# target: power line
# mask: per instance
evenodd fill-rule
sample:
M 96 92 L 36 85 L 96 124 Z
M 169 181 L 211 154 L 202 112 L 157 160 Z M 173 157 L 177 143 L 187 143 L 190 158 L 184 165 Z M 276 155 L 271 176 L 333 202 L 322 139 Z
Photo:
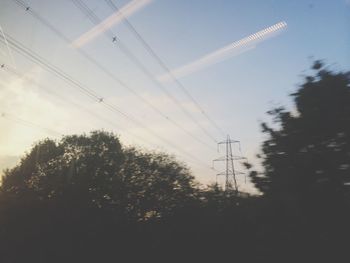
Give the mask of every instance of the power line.
M 45 132 L 50 133 L 56 136 L 62 136 L 60 137 L 66 136 L 60 132 L 57 131 L 50 128 L 45 127 L 36 123 L 23 119 L 7 112 L 1 112 L 0 114 L 0 118 L 3 118 L 9 121 L 11 121 L 20 125 L 28 127 L 33 129 L 45 131 Z M 208 167 L 211 169 L 214 169 L 212 168 Z
M 9 65 L 3 64 L 5 63 L 0 63 L 0 69 L 14 76 L 19 79 L 25 79 L 26 82 L 36 86 L 41 89 L 44 90 L 51 95 L 59 98 L 63 102 L 72 104 L 75 107 L 83 111 L 85 111 L 96 118 L 97 119 L 105 121 L 107 123 L 112 126 L 116 126 L 120 129 L 123 130 L 120 126 L 113 122 L 91 110 L 86 108 L 81 105 L 74 102 L 74 101 L 67 97 L 65 97 L 58 93 L 49 89 L 45 86 L 44 86 L 33 79 L 26 76 L 25 75 Z M 129 134 L 138 139 L 141 141 L 144 141 L 144 138 L 140 138 L 138 135 L 131 133 L 133 132 L 128 131 Z
M 59 136 L 63 136 L 63 134 L 54 130 L 47 128 L 32 122 L 25 120 L 14 115 L 6 112 L 2 112 L 0 115 L 1 118 L 5 118 L 6 119 L 22 125 L 32 128 L 43 130 L 52 134 L 58 135 Z
M 216 143 L 217 141 L 207 130 L 201 123 L 197 121 L 195 117 L 180 103 L 178 99 L 169 92 L 160 82 L 155 79 L 153 75 L 144 65 L 123 43 L 119 38 L 117 38 L 115 34 L 109 29 L 104 32 L 104 34 L 108 39 L 112 40 L 112 43 L 117 43 L 117 45 L 124 54 L 154 83 L 156 87 L 162 91 L 174 104 L 178 106 L 185 115 L 199 127 L 206 136 Z M 97 26 L 102 22 L 100 18 L 96 16 L 93 10 L 92 10 L 85 4 L 80 0 L 71 0 L 76 6 L 82 12 L 86 15 L 93 24 Z
M 197 108 L 208 121 L 225 137 L 225 133 L 216 123 L 205 111 L 197 101 L 189 92 L 181 82 L 172 74 L 170 69 L 160 57 L 154 50 L 146 41 L 144 38 L 136 29 L 130 22 L 122 13 L 118 7 L 116 6 L 112 0 L 104 0 L 113 11 L 118 12 L 123 16 L 124 20 L 124 22 L 129 29 L 135 36 L 143 46 L 150 56 L 152 56 L 165 71 L 169 74 L 176 84 L 184 93 L 194 104 Z
M 102 65 L 96 60 L 83 50 L 81 49 L 76 49 L 78 53 L 79 53 L 100 70 L 109 77 L 116 82 L 121 86 L 126 89 L 139 99 L 149 107 L 165 119 L 181 130 L 186 134 L 191 137 L 196 141 L 209 148 L 214 149 L 213 145 L 210 145 L 194 135 L 181 125 L 165 114 L 158 108 L 142 96 L 132 88 L 118 78 L 107 68 Z M 66 43 L 70 44 L 72 41 L 67 37 L 64 34 L 51 24 L 38 13 L 27 5 L 26 5 L 24 1 L 18 0 L 12 0 L 30 14 L 45 26 L 47 27 Z M 74 1 L 74 3 L 80 8 L 84 8 L 80 5 L 84 3 Z M 92 19 L 94 17 L 92 13 L 85 14 Z M 100 102 L 103 98 L 99 98 Z
M 134 117 L 122 111 L 122 110 L 115 106 L 102 100 L 100 96 L 92 90 L 86 87 L 78 81 L 74 79 L 59 68 L 53 65 L 28 48 L 23 45 L 9 35 L 5 34 L 8 42 L 11 47 L 17 52 L 26 57 L 34 63 L 42 68 L 46 69 L 49 72 L 55 76 L 63 80 L 71 86 L 76 88 L 84 94 L 109 110 L 122 116 L 126 119 L 132 122 L 145 130 L 154 137 L 180 152 L 181 152 L 191 158 L 191 159 L 201 163 L 202 161 L 190 153 L 180 148 L 152 130 Z M 4 41 L 3 37 L 0 36 L 1 40 Z
M 0 63 L 0 69 L 20 79 L 25 79 L 25 81 L 40 88 L 41 89 L 45 90 L 50 94 L 60 99 L 64 102 L 68 102 L 74 106 L 82 110 L 83 111 L 85 111 L 99 120 L 102 120 L 112 126 L 116 126 L 121 130 L 125 130 L 115 123 L 104 117 L 91 110 L 86 108 L 87 107 L 82 107 L 82 105 L 76 103 L 68 98 L 64 97 L 58 93 L 48 89 L 46 86 L 44 86 L 33 79 L 28 77 L 21 73 L 17 70 L 10 66 L 2 63 Z M 154 145 L 146 140 L 146 139 L 130 131 L 127 131 L 128 134 L 142 142 L 154 147 Z M 0 85 L 4 85 L 2 84 L 0 83 Z

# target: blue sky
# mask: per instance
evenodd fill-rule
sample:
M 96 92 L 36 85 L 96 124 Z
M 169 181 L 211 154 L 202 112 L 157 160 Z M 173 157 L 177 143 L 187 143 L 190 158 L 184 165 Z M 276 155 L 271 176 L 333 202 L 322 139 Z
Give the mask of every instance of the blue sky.
M 325 60 L 334 69 L 350 70 L 350 4 L 348 0 L 291 1 L 177 0 L 154 0 L 142 9 L 127 18 L 167 65 L 171 69 L 180 67 L 233 42 L 284 20 L 288 26 L 282 33 L 256 44 L 255 48 L 179 79 L 192 95 L 225 132 L 242 143 L 243 154 L 253 161 L 263 137 L 258 123 L 266 119 L 265 112 L 275 105 L 293 106 L 288 96 L 302 80 L 302 75 L 309 68 L 312 58 Z M 114 113 L 109 112 L 96 102 L 87 99 L 79 92 L 13 52 L 17 69 L 48 88 L 43 90 L 23 79 L 15 78 L 4 72 L 0 72 L 0 111 L 12 114 L 41 126 L 66 134 L 85 132 L 95 129 L 106 129 L 118 133 L 124 143 L 173 153 L 189 165 L 199 180 L 206 183 L 215 180 L 215 172 L 196 162 Z M 220 154 L 198 143 L 158 115 L 129 92 L 92 65 L 73 48 L 64 42 L 10 0 L 1 0 L 0 5 L 0 24 L 4 31 L 60 68 L 85 85 L 102 95 L 105 100 L 139 119 L 148 127 L 167 138 L 182 149 L 196 156 L 203 163 L 211 167 L 211 160 L 217 158 Z M 101 35 L 81 48 L 93 57 L 163 112 L 200 139 L 215 147 L 214 143 L 163 94 L 114 44 Z M 59 1 L 28 0 L 27 4 L 66 35 L 69 39 L 74 40 L 94 26 L 69 0 Z M 28 127 L 3 118 L 0 121 L 0 163 L 3 167 L 11 163 L 36 141 L 47 136 L 58 137 L 43 130 Z M 122 23 L 112 28 L 118 37 L 155 77 L 165 73 L 147 53 L 126 26 Z M 163 85 L 218 141 L 225 140 L 172 82 Z M 85 0 L 85 2 L 102 20 L 113 13 L 103 1 Z M 83 110 L 59 99 L 49 92 L 54 92 L 108 119 L 109 123 L 88 114 Z M 12 61 L 5 46 L 0 44 L 0 62 L 12 65 Z M 118 7 L 123 7 L 131 1 L 113 0 Z M 130 132 L 146 138 L 142 140 L 131 137 Z M 241 179 L 241 187 L 250 189 Z

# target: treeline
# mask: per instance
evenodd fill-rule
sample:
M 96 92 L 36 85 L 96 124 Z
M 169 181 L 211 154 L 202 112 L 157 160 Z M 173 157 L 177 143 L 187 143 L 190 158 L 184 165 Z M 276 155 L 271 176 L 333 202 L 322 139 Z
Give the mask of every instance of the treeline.
M 348 257 L 347 248 L 350 231 L 349 183 L 350 177 L 350 89 L 349 74 L 330 71 L 318 60 L 313 66 L 314 73 L 305 79 L 293 96 L 296 108 L 291 111 L 283 108 L 274 109 L 269 112 L 275 122 L 271 127 L 263 122 L 262 129 L 267 136 L 260 155 L 264 171 L 256 171 L 250 164 L 244 163 L 253 182 L 262 196 L 252 196 L 227 192 L 214 185 L 203 188 L 197 183 L 187 167 L 166 154 L 142 151 L 123 147 L 114 134 L 98 131 L 85 135 L 64 136 L 59 142 L 47 139 L 37 143 L 15 168 L 5 171 L 0 190 L 0 262 L 219 262 L 223 261 L 264 262 L 335 262 Z

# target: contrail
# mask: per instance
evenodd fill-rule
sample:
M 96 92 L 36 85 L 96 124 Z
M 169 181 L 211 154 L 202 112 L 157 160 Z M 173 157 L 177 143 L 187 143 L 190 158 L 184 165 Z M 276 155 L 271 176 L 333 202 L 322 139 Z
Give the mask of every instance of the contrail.
M 237 55 L 252 49 L 256 46 L 252 45 L 264 40 L 287 27 L 287 23 L 283 21 L 276 24 L 266 28 L 251 35 L 240 40 L 234 42 L 224 47 L 219 49 L 196 60 L 185 65 L 175 69 L 167 73 L 156 77 L 158 81 L 167 82 L 179 77 L 183 77 L 190 74 L 200 70 L 203 68 L 228 58 L 233 55 Z
M 5 44 L 9 55 L 11 60 L 12 60 L 13 67 L 16 69 L 17 68 L 16 65 L 15 60 L 13 55 L 12 50 L 11 50 L 6 37 L 3 30 L 2 26 L 0 24 L 0 30 L 3 37 L 4 41 Z
M 122 22 L 126 18 L 130 16 L 139 10 L 152 2 L 154 0 L 134 0 L 124 6 L 118 11 L 114 13 L 99 24 L 94 27 L 90 30 L 83 34 L 78 38 L 72 42 L 72 47 L 78 48 L 86 44 L 91 41 L 95 38 L 102 33 L 106 31 L 110 28 Z

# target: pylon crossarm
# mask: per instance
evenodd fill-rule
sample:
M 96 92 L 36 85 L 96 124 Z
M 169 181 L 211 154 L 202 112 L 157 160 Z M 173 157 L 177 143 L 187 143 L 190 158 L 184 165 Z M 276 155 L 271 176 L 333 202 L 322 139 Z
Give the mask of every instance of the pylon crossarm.
M 240 141 L 234 140 L 227 140 L 217 143 L 219 144 L 223 144 L 232 143 L 230 144 L 236 143 L 240 143 Z

